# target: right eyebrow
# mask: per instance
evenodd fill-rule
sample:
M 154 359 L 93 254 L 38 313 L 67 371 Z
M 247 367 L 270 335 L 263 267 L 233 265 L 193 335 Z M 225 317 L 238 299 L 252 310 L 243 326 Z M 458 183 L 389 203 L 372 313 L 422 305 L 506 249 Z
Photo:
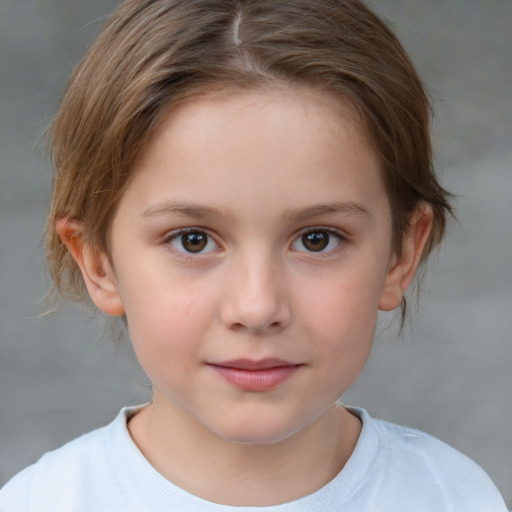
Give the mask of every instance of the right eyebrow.
M 183 202 L 162 202 L 149 207 L 144 210 L 141 215 L 144 218 L 148 218 L 171 215 L 179 215 L 196 219 L 204 219 L 213 216 L 222 216 L 222 213 L 218 209 L 203 205 Z

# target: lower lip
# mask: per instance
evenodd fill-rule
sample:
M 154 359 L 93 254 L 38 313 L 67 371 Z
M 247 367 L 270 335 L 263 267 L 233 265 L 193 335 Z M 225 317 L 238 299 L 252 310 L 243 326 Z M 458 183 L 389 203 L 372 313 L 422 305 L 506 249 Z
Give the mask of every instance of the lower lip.
M 258 392 L 268 391 L 273 389 L 289 378 L 299 369 L 300 365 L 282 366 L 257 370 L 250 370 L 219 366 L 212 365 L 212 368 L 223 378 L 231 384 L 243 390 Z

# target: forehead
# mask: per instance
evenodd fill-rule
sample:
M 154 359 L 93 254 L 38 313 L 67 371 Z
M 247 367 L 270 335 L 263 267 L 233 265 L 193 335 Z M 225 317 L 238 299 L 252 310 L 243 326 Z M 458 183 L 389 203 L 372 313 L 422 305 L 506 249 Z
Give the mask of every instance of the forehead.
M 151 204 L 172 199 L 200 200 L 207 203 L 224 202 L 224 206 L 233 205 L 237 197 L 243 197 L 245 206 L 249 208 L 262 201 L 268 202 L 278 193 L 282 203 L 288 203 L 293 208 L 299 208 L 306 202 L 317 204 L 352 200 L 366 190 L 376 194 L 383 189 L 378 158 L 363 133 L 358 117 L 350 104 L 318 91 L 305 88 L 277 89 L 254 91 L 217 92 L 202 96 L 182 104 L 168 115 L 158 128 L 135 168 L 132 183 L 125 194 L 135 199 L 147 209 Z
M 351 136 L 359 138 L 366 138 L 362 118 L 349 100 L 325 90 L 308 86 L 296 86 L 277 82 L 273 85 L 246 89 L 235 86 L 216 89 L 187 98 L 172 109 L 156 129 L 146 151 L 150 151 L 161 137 L 168 137 L 171 131 L 179 132 L 185 129 L 196 135 L 198 141 L 203 134 L 212 135 L 212 125 L 216 123 L 226 131 L 233 125 L 235 130 L 245 121 L 252 123 L 258 122 L 270 128 L 276 120 L 283 124 L 288 118 L 291 131 L 287 131 L 286 136 L 297 132 L 301 125 L 296 123 L 297 119 L 305 120 L 308 124 L 313 125 L 324 134 L 329 131 L 334 135 L 342 129 L 344 137 Z M 370 141 L 365 140 L 366 145 L 371 146 Z

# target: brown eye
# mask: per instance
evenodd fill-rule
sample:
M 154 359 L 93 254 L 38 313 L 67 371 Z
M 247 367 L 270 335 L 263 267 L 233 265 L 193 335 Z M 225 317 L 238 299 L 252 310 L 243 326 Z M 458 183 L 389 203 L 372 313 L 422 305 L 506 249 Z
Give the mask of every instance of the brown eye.
M 343 240 L 343 236 L 335 231 L 334 230 L 320 229 L 313 229 L 304 233 L 297 238 L 291 246 L 294 251 L 316 253 L 327 253 L 333 251 L 339 247 Z
M 314 232 L 305 233 L 302 237 L 302 242 L 305 248 L 310 251 L 316 252 L 324 250 L 329 244 L 330 237 L 328 231 L 316 231 Z
M 208 238 L 206 234 L 202 232 L 192 232 L 181 235 L 181 242 L 184 249 L 188 252 L 201 252 L 206 246 L 208 242 Z
M 217 247 L 217 245 L 213 239 L 206 232 L 199 230 L 189 230 L 178 232 L 170 238 L 170 244 L 180 252 L 190 254 L 206 253 L 214 251 Z

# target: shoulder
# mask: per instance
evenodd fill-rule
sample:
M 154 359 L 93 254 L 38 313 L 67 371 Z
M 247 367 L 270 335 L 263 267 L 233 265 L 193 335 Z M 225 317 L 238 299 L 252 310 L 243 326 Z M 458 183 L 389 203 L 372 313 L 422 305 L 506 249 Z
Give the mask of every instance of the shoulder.
M 361 419 L 378 434 L 379 444 L 378 465 L 384 465 L 386 470 L 383 476 L 387 485 L 400 491 L 430 494 L 432 501 L 436 495 L 439 502 L 444 504 L 442 510 L 472 512 L 507 512 L 502 497 L 489 477 L 474 461 L 443 442 L 421 431 L 370 418 L 363 410 Z M 417 499 L 421 494 L 416 494 Z
M 406 460 L 411 464 L 419 464 L 425 472 L 438 476 L 440 485 L 445 482 L 451 483 L 451 480 L 463 478 L 465 482 L 488 484 L 489 478 L 483 470 L 473 461 L 468 457 L 440 440 L 424 432 L 414 429 L 397 425 L 381 420 L 374 420 L 381 433 L 381 438 L 385 449 L 390 451 L 393 457 Z
M 120 418 L 119 415 L 110 425 L 90 432 L 72 441 L 53 451 L 46 453 L 35 463 L 14 476 L 0 491 L 0 512 L 41 512 L 61 510 L 81 511 L 80 503 L 87 503 L 90 492 L 104 492 L 108 485 L 113 485 L 109 470 L 109 460 L 106 448 L 106 444 Z

